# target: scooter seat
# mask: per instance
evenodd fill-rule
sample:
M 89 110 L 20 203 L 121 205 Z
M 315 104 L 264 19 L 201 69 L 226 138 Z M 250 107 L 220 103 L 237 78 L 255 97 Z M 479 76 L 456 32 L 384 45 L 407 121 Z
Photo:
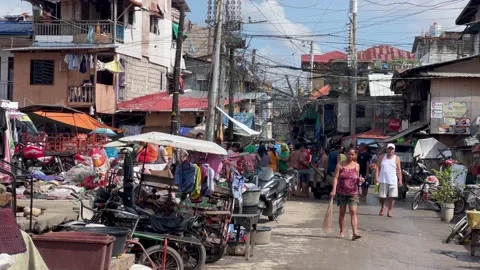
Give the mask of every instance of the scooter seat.
M 187 228 L 188 220 L 185 219 L 181 216 L 171 217 L 167 217 L 151 216 L 150 220 L 151 222 L 151 228 L 154 232 L 158 233 L 167 234 L 176 234 L 185 232 Z
M 55 156 L 66 157 L 70 157 L 76 154 L 72 151 L 64 151 L 60 152 L 52 151 L 45 151 L 44 154 L 46 156 Z

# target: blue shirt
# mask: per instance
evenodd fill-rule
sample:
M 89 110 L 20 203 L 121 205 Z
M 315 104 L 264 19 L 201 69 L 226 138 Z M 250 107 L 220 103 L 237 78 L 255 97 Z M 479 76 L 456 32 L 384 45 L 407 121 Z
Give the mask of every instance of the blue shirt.
M 327 173 L 333 173 L 335 170 L 337 163 L 339 153 L 336 151 L 334 151 L 330 153 L 329 152 L 328 159 Z

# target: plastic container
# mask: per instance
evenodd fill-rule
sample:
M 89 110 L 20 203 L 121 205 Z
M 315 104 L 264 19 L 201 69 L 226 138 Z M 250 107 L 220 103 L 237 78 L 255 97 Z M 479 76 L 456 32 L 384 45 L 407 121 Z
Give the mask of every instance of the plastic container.
M 121 227 L 83 227 L 74 227 L 75 231 L 94 233 L 98 233 L 110 235 L 115 237 L 116 239 L 113 244 L 112 257 L 118 257 L 124 253 L 126 241 L 128 236 L 131 231 L 129 228 Z
M 260 214 L 261 210 L 257 205 L 253 206 L 244 206 L 242 209 L 242 214 Z M 235 206 L 233 213 L 236 214 L 240 214 L 239 210 L 241 209 L 237 206 L 236 208 Z
M 261 227 L 257 227 L 257 229 L 255 239 L 255 245 L 266 245 L 270 243 L 272 229 L 271 227 L 263 226 L 259 226 Z
M 40 254 L 50 270 L 62 270 L 66 269 L 73 270 L 82 270 L 86 269 L 93 270 L 109 270 L 113 244 L 115 237 L 103 234 L 78 232 L 58 232 L 32 236 L 32 239 Z
M 260 200 L 260 196 L 261 190 L 259 189 L 255 189 L 253 190 L 249 190 L 245 191 L 242 195 L 243 200 L 242 205 L 245 206 L 256 206 L 258 205 Z M 237 200 L 235 202 L 238 206 L 238 200 Z

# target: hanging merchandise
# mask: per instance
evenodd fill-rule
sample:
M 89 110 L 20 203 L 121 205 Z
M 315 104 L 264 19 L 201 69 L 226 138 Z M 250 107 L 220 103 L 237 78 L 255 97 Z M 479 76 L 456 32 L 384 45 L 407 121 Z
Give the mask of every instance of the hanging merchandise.
M 87 67 L 86 58 L 83 54 L 81 57 L 81 59 L 82 59 L 80 64 L 80 68 L 79 71 L 84 74 L 87 72 Z
M 198 165 L 194 164 L 195 170 L 195 181 L 193 190 L 191 194 L 191 202 L 193 203 L 197 203 L 202 202 L 202 198 L 201 193 L 202 179 L 200 167 Z
M 90 25 L 88 28 L 88 40 L 90 43 L 94 43 L 94 35 L 95 29 L 93 25 Z
M 174 183 L 174 184 L 178 186 L 179 193 L 180 192 L 187 193 L 191 193 L 194 189 L 195 178 L 196 174 L 196 170 L 195 166 L 191 163 L 187 161 L 184 161 L 184 162 L 178 165 L 177 166 L 175 170 Z
M 206 176 L 206 180 L 204 182 L 202 186 L 202 191 L 203 195 L 208 196 L 212 195 L 214 191 L 215 181 L 214 182 L 215 177 L 215 173 L 213 169 L 208 165 L 210 164 L 205 164 L 201 165 L 207 170 Z
M 240 204 L 243 202 L 243 194 L 242 196 L 244 182 L 244 178 L 240 175 L 235 175 L 237 174 L 231 173 L 234 174 L 231 178 L 232 180 L 232 191 L 234 198 L 238 200 Z
M 78 70 L 79 67 L 78 58 L 76 55 L 71 54 L 67 54 L 64 59 L 64 60 L 68 65 L 68 69 L 71 70 Z

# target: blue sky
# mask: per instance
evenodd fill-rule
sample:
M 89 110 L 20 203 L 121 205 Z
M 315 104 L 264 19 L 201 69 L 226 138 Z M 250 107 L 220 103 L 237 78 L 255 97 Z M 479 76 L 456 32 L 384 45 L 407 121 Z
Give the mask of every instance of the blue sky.
M 347 29 L 349 0 L 242 0 L 242 17 L 247 22 L 249 17 L 254 21 L 268 20 L 266 23 L 245 25 L 243 30 L 244 34 L 294 35 L 329 34 L 329 36 L 317 37 L 306 36 L 301 38 L 307 40 L 315 40 L 315 53 L 323 53 L 334 50 L 344 51 L 347 44 Z M 422 29 L 426 29 L 435 22 L 440 23 L 443 30 L 460 30 L 464 28 L 455 27 L 455 20 L 469 0 L 358 0 L 358 46 L 362 49 L 381 44 L 389 44 L 410 51 L 415 36 L 421 34 Z M 253 48 L 258 49 L 259 61 L 274 61 L 296 66 L 300 66 L 300 55 L 309 52 L 309 45 L 301 41 L 282 40 L 269 38 L 248 38 L 246 42 L 250 45 L 246 51 L 247 56 Z M 21 0 L 0 0 L 0 15 L 11 14 L 18 14 L 25 11 L 31 12 L 31 5 Z M 192 12 L 186 15 L 194 23 L 203 24 L 207 13 L 207 0 L 187 0 Z

